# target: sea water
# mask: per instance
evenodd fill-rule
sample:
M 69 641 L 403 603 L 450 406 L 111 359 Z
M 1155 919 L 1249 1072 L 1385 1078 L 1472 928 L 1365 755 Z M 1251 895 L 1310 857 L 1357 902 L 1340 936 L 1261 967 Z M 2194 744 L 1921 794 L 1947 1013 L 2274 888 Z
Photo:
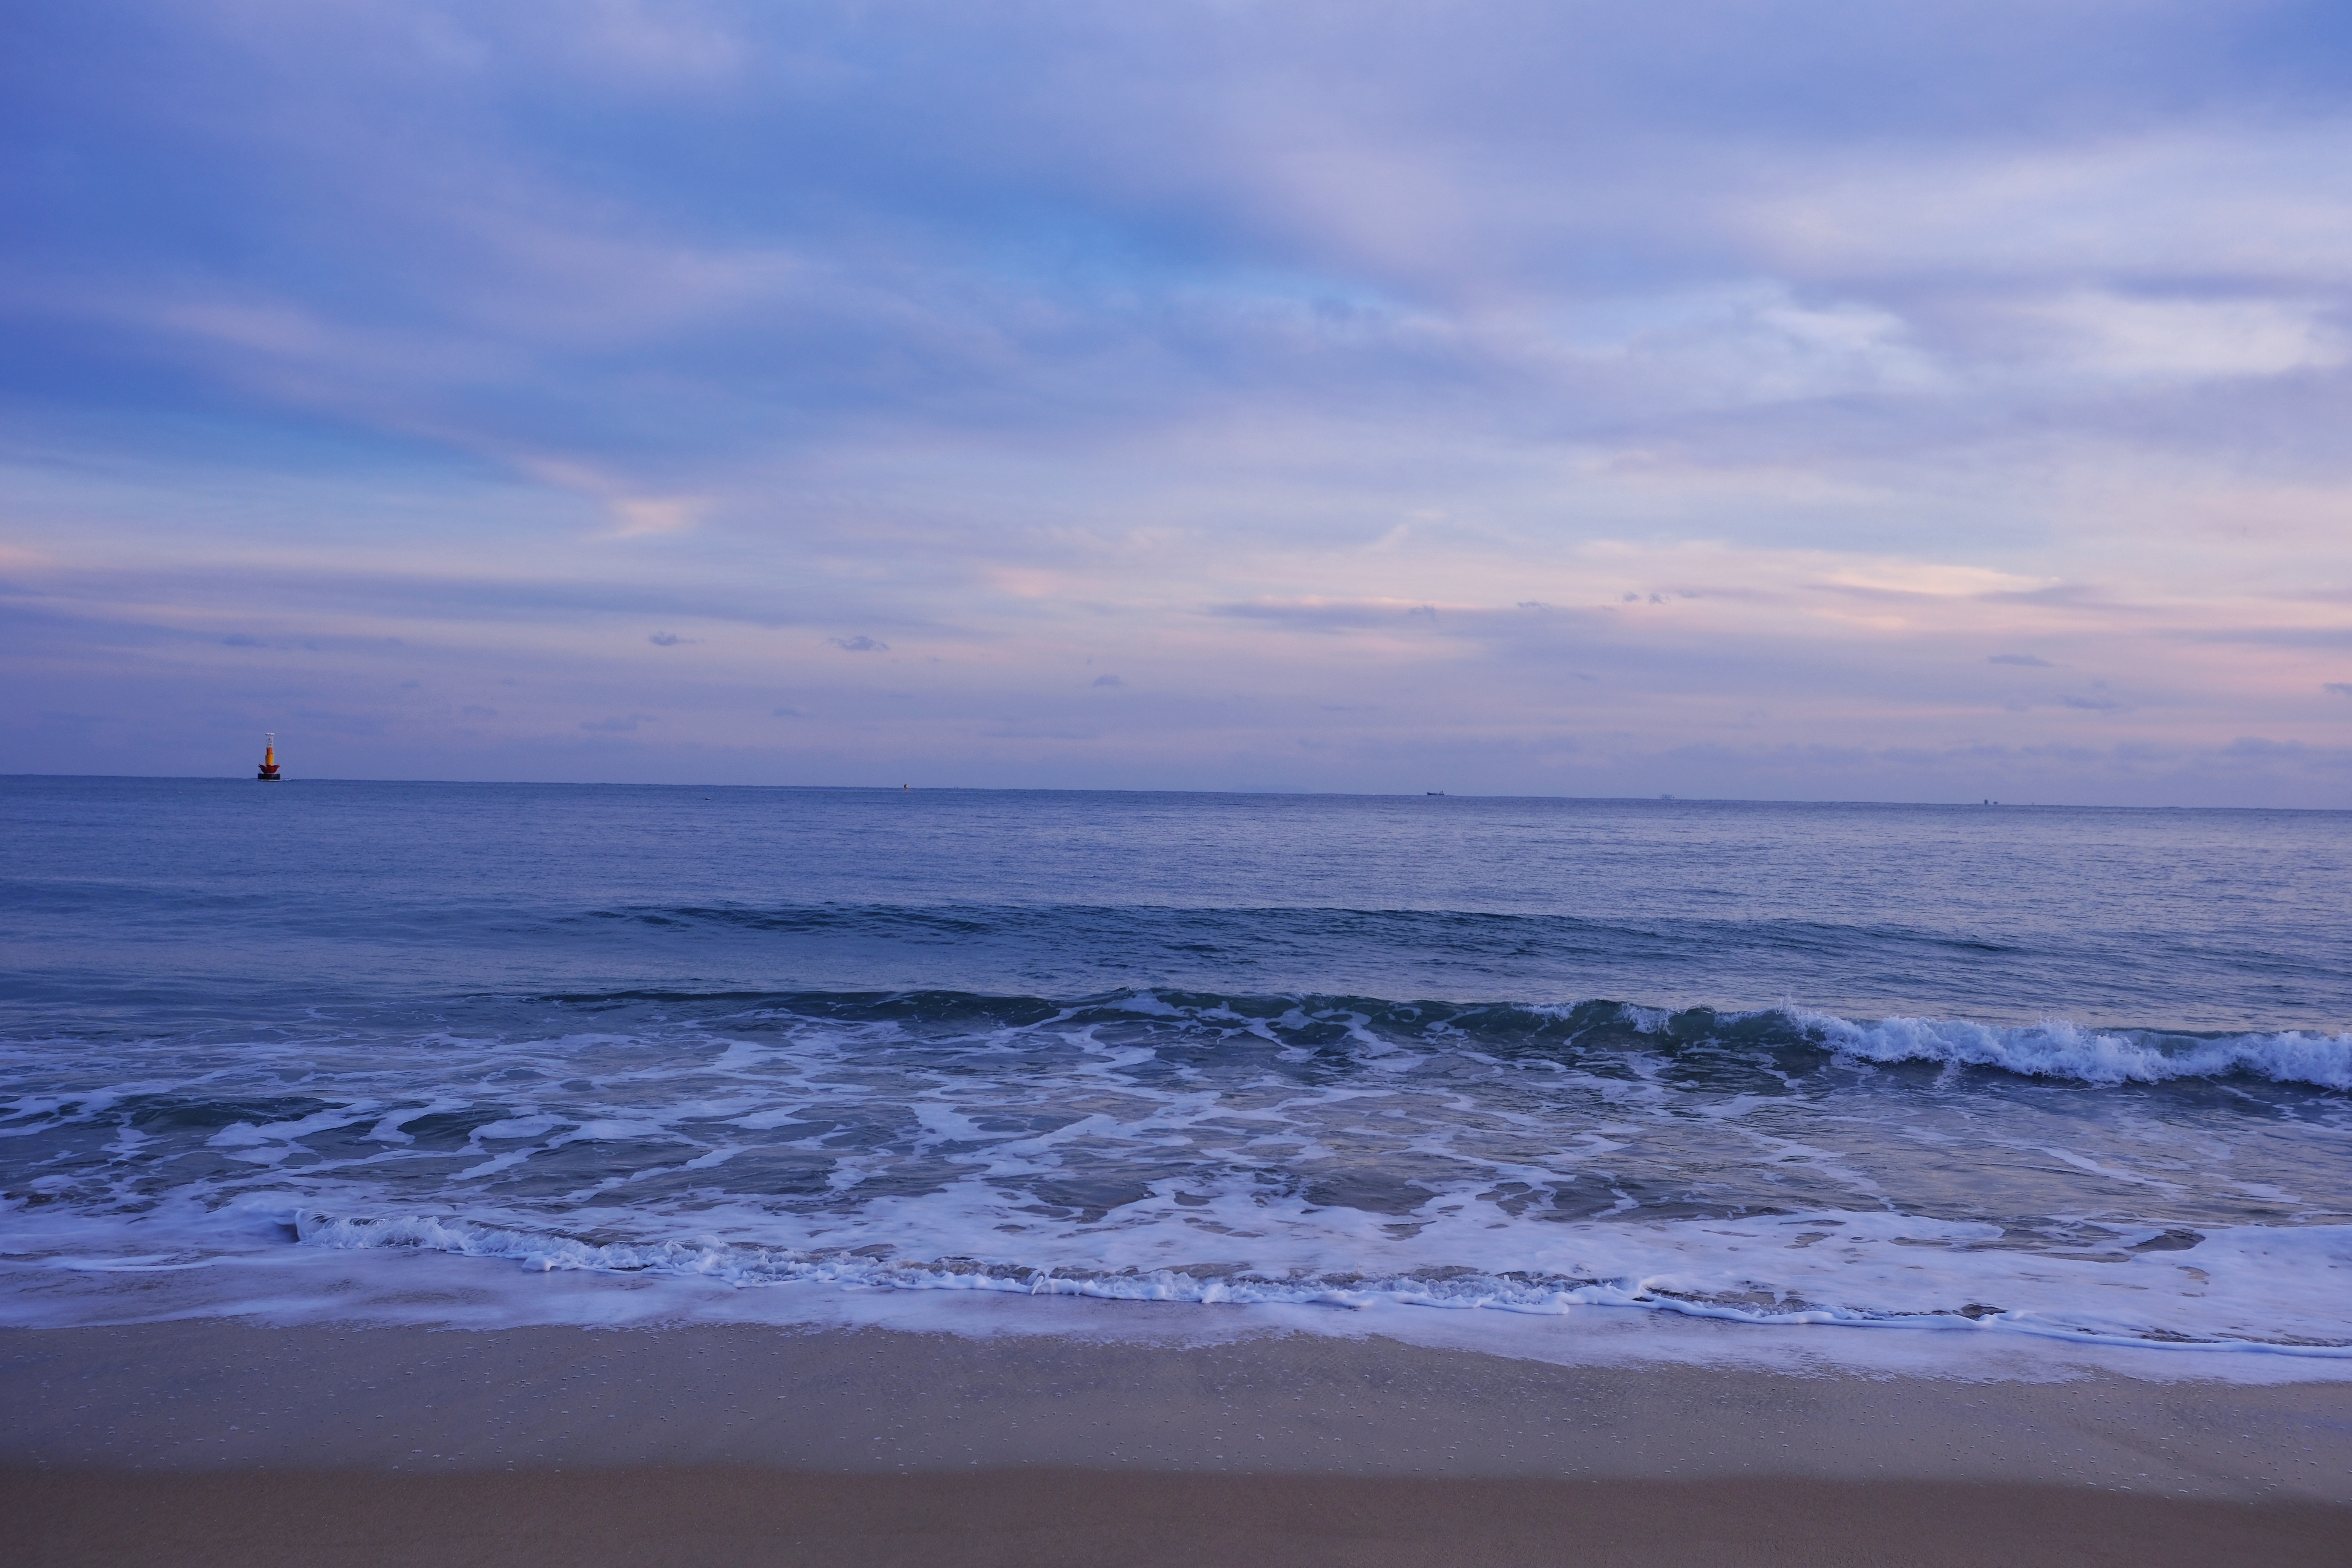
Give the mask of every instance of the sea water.
M 362 1259 L 440 1259 L 406 1310 L 432 1321 L 459 1269 L 467 1321 L 538 1321 L 656 1279 L 699 1281 L 677 1312 L 951 1292 L 1150 1300 L 1297 1323 L 1448 1309 L 1457 1328 L 1611 1310 L 1748 1321 L 1759 1335 L 1909 1327 L 2327 1361 L 2352 1350 L 2352 814 L 1463 798 L 20 779 L 0 781 L 0 1322 L 104 1321 L 184 1312 L 331 1311 Z

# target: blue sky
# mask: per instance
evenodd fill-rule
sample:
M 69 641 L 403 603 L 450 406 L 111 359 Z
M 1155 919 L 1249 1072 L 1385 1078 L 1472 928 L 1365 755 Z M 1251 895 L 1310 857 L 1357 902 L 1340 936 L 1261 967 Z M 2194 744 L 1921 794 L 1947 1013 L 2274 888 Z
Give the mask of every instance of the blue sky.
M 295 774 L 2352 805 L 2352 16 L 2339 4 L 751 4 L 9 1 L 0 82 L 0 771 L 234 774 L 275 729 Z

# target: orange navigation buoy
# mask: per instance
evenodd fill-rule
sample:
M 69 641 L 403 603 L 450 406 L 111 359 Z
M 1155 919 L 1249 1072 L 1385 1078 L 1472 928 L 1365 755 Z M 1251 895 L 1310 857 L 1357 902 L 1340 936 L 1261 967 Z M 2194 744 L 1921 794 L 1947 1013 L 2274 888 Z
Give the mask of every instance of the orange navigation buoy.
M 278 782 L 281 776 L 280 770 L 274 754 L 274 731 L 266 733 L 265 754 L 257 773 L 257 779 L 261 782 Z

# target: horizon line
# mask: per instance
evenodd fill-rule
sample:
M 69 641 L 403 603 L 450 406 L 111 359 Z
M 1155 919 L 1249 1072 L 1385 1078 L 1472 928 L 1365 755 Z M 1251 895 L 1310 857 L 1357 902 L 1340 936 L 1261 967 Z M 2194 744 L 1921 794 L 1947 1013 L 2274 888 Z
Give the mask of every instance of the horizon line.
M 1601 795 L 1491 794 L 1464 791 L 1357 791 L 1260 787 L 1208 788 L 879 784 L 766 784 L 527 779 L 523 780 L 312 776 L 272 781 L 279 783 L 478 787 L 768 791 L 1226 796 L 1383 800 L 1442 799 L 1604 804 L 1788 806 L 1858 806 L 1928 809 L 2036 809 L 2162 813 L 2175 812 L 2291 813 L 2322 815 L 2352 813 L 2352 806 L 2181 805 L 2145 805 L 2082 802 L 1911 800 L 1678 795 L 1675 794 Z M 244 774 L 90 774 L 54 773 L 0 773 L 0 781 L 60 781 L 184 783 L 257 783 Z

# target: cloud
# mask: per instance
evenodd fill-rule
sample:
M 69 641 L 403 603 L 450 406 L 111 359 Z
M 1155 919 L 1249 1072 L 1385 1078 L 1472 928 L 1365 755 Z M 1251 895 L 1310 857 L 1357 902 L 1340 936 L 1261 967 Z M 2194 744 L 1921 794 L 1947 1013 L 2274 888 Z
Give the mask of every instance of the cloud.
M 1100 731 L 1085 726 L 1038 721 L 1003 720 L 978 731 L 986 738 L 1025 742 L 1034 741 L 1092 742 L 1099 738 Z
M 2020 309 L 2032 334 L 2050 348 L 2068 374 L 2088 377 L 2227 378 L 2270 375 L 2341 363 L 2346 343 L 2326 320 L 2326 309 L 2316 300 L 2150 298 L 2105 291 L 2063 294 Z
M 653 721 L 653 714 L 634 713 L 625 716 L 611 717 L 600 721 L 582 721 L 578 727 L 583 731 L 604 733 L 621 733 L 635 731 L 640 723 Z
M 1898 786 L 1886 748 L 1997 747 L 1985 765 L 2137 790 L 2125 763 L 2061 755 L 2086 710 L 1988 692 L 1975 664 L 2124 670 L 2162 702 L 2096 698 L 2100 736 L 2194 758 L 2212 790 L 2283 791 L 2218 750 L 2244 730 L 2322 747 L 2349 631 L 2309 584 L 2341 583 L 2352 381 L 2352 212 L 2335 195 L 2352 152 L 2334 11 L 2317 3 L 1939 5 L 1696 1 L 1666 10 L 1507 1 L 1323 5 L 741 6 L 715 0 L 187 5 L 22 8 L 0 136 L 41 152 L 13 184 L 0 260 L 0 506 L 11 523 L 0 674 L 27 710 L 110 711 L 143 739 L 110 766 L 167 772 L 205 755 L 191 716 L 381 696 L 382 751 L 348 752 L 349 769 L 626 771 L 628 750 L 520 733 L 447 742 L 436 703 L 397 695 L 519 679 L 552 700 L 662 716 L 663 742 L 745 775 L 1063 780 L 1074 764 L 1035 740 L 1087 729 L 1072 665 L 1150 668 L 1151 702 L 1086 745 L 1089 781 L 1355 788 L 1429 754 L 1483 759 L 1498 787 L 1693 792 L 1642 758 L 1763 732 L 1800 748 L 1753 764 L 1790 791 Z M 879 626 L 922 651 L 923 696 L 875 715 L 871 637 L 839 626 Z M 724 626 L 693 659 L 634 656 L 646 623 Z M 776 688 L 805 693 L 790 731 L 740 732 Z M 1 768 L 51 764 L 0 724 Z
M 2067 708 L 2089 711 L 2110 712 L 2126 710 L 2127 705 L 2119 700 L 2105 696 L 2078 696 L 2070 695 L 2060 698 L 2061 703 Z
M 638 498 L 612 500 L 609 503 L 616 521 L 613 535 L 623 538 L 674 533 L 695 526 L 707 503 L 702 498 Z
M 2352 626 L 2326 625 L 2300 626 L 2240 626 L 2201 628 L 2192 634 L 2198 640 L 2270 645 L 2287 647 L 2332 648 L 2352 647 Z
M 2226 747 L 2226 754 L 2235 759 L 2294 763 L 2308 769 L 2338 771 L 2352 770 L 2352 746 L 2315 746 L 2301 741 L 2278 741 L 2262 737 L 2242 737 Z
M 1091 684 L 1096 688 L 1121 688 L 1126 684 L 1121 678 L 1114 674 L 1105 674 L 1096 678 Z
M 772 710 L 772 717 L 799 718 L 806 716 L 802 710 L 790 707 L 778 707 Z
M 2323 689 L 2327 692 L 2342 696 L 2352 697 L 2352 682 L 2332 682 L 2324 683 Z
M 459 711 L 462 715 L 478 717 L 494 718 L 499 716 L 497 710 L 484 705 L 475 704 L 468 704 L 462 707 Z
M 2048 581 L 1979 566 L 1917 561 L 1875 563 L 1832 572 L 1827 584 L 1841 591 L 1882 595 L 1907 595 L 1958 597 L 2030 593 L 2055 585 Z
M 1296 600 L 1268 600 L 1215 605 L 1209 610 L 1213 616 L 1270 622 L 1302 630 L 1338 630 L 1381 626 L 1402 627 L 1412 617 L 1435 618 L 1435 610 L 1430 605 L 1402 600 L 1339 600 L 1311 597 Z

